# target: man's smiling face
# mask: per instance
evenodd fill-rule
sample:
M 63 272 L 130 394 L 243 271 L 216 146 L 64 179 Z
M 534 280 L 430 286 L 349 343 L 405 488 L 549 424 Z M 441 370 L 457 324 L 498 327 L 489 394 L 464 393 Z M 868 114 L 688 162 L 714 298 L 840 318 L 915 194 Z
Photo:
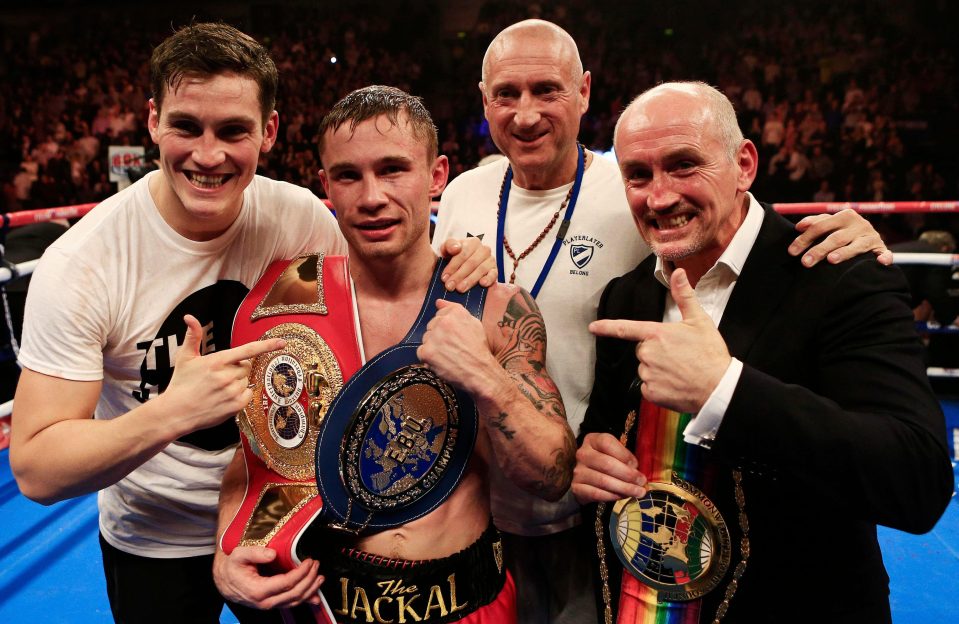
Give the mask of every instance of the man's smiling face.
M 159 148 L 163 180 L 150 186 L 162 217 L 181 235 L 194 240 L 206 240 L 221 234 L 234 222 L 242 206 L 243 192 L 253 179 L 260 154 L 269 151 L 276 139 L 278 116 L 274 110 L 263 120 L 258 85 L 253 79 L 227 73 L 208 77 L 185 77 L 175 90 L 167 91 L 159 111 L 151 99 L 148 125 L 151 136 Z
M 658 256 L 681 266 L 683 260 L 696 255 L 711 265 L 728 245 L 745 215 L 744 193 L 753 179 L 743 170 L 750 168 L 754 154 L 749 141 L 741 141 L 735 153 L 724 143 L 712 110 L 693 93 L 677 89 L 665 89 L 632 106 L 625 112 L 618 128 L 615 142 L 616 152 L 626 187 L 627 199 L 641 234 Z
M 528 33 L 514 35 L 490 53 L 486 63 L 484 81 L 480 86 L 483 96 L 484 109 L 494 143 L 508 157 L 519 185 L 531 190 L 555 188 L 573 180 L 565 178 L 569 169 L 575 170 L 576 152 L 575 148 L 581 117 L 588 108 L 590 73 L 577 73 L 574 68 L 574 50 L 558 41 Z

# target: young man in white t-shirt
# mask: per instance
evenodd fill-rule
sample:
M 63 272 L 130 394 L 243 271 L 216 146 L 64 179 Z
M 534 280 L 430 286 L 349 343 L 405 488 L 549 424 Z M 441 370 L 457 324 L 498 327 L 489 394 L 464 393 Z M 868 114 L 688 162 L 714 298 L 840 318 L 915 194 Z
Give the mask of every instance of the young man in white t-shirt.
M 231 322 L 239 303 L 270 262 L 311 250 L 343 255 L 347 247 L 328 209 L 306 189 L 254 175 L 259 157 L 271 149 L 277 137 L 276 69 L 265 48 L 246 35 L 224 24 L 196 24 L 181 29 L 157 47 L 151 60 L 153 96 L 149 108 L 149 131 L 160 152 L 160 169 L 103 203 L 49 248 L 34 276 L 28 299 L 20 363 L 24 368 L 15 399 L 11 465 L 23 494 L 44 504 L 99 490 L 101 544 L 112 610 L 116 621 L 217 622 L 223 604 L 211 576 L 219 483 L 238 439 L 232 417 L 251 398 L 247 383 L 251 356 L 280 346 L 277 341 L 262 341 L 229 350 Z M 474 284 L 484 270 L 481 255 L 458 264 L 448 282 Z M 289 573 L 293 579 L 307 571 L 299 568 Z

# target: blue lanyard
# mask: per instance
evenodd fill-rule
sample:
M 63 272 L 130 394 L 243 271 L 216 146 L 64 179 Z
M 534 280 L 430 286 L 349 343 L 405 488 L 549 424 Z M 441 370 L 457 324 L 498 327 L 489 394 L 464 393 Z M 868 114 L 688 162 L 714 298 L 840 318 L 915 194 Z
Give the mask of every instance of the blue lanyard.
M 582 145 L 578 143 L 578 160 L 575 180 L 569 202 L 561 224 L 546 262 L 534 286 L 530 291 L 530 294 L 535 300 L 554 262 L 571 221 L 580 190 L 585 167 L 585 152 Z M 503 252 L 505 232 L 505 224 L 508 201 L 513 176 L 512 167 L 509 166 L 505 178 L 501 195 L 497 225 L 497 258 L 498 278 L 501 283 L 506 281 Z

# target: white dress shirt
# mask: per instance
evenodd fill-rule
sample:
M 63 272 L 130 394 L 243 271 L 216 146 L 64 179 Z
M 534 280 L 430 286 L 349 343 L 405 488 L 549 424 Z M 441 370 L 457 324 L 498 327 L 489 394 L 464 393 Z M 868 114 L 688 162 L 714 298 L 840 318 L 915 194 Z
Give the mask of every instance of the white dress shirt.
M 718 260 L 701 278 L 694 289 L 700 304 L 713 321 L 718 326 L 741 271 L 759 233 L 763 219 L 763 209 L 752 195 L 748 193 L 749 205 L 746 217 L 730 243 Z M 739 360 L 733 357 L 724 375 L 702 408 L 689 423 L 684 431 L 684 441 L 710 449 L 740 377 L 744 364 Z M 668 288 L 673 265 L 657 257 L 654 273 L 655 278 Z M 681 313 L 671 295 L 667 292 L 663 322 L 678 322 L 682 320 Z

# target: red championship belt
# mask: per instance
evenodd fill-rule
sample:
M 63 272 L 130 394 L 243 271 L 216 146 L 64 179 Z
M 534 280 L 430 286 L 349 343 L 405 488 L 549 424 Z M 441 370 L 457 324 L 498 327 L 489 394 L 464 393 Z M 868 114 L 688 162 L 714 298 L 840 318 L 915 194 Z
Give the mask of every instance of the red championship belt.
M 233 324 L 232 347 L 259 339 L 284 338 L 286 348 L 254 357 L 249 380 L 254 393 L 251 403 L 237 417 L 247 471 L 247 485 L 243 502 L 221 539 L 221 547 L 227 555 L 238 546 L 267 546 L 278 553 L 269 569 L 282 573 L 300 564 L 295 550 L 300 535 L 322 509 L 315 478 L 315 454 L 317 435 L 330 404 L 345 382 L 362 365 L 346 257 L 312 254 L 273 263 L 243 301 Z M 325 607 L 326 614 L 315 612 L 318 622 L 334 621 Z

